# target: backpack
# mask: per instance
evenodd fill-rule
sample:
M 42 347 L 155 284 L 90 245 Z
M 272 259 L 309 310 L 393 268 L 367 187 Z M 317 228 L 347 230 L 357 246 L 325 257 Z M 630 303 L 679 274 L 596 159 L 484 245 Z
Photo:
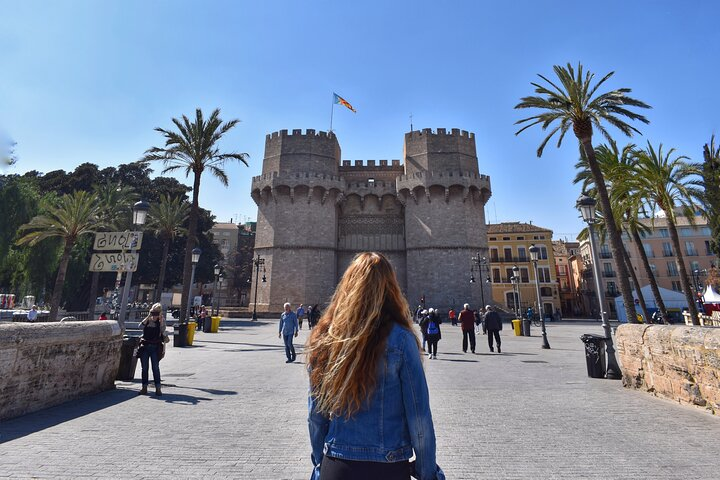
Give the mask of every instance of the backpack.
M 433 320 L 430 320 L 428 324 L 427 331 L 428 334 L 433 335 L 438 334 L 439 330 L 437 322 Z

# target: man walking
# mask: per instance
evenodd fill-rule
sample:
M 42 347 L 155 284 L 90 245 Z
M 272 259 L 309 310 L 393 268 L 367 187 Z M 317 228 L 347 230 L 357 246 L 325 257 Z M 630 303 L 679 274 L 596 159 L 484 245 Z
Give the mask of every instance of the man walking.
M 284 342 L 287 359 L 286 363 L 290 363 L 295 361 L 296 355 L 293 343 L 293 336 L 298 337 L 298 323 L 297 316 L 291 309 L 290 303 L 284 303 L 284 312 L 281 316 L 279 324 L 279 330 L 278 339 L 282 335 Z
M 296 314 L 298 321 L 299 325 L 299 329 L 302 329 L 302 325 L 304 314 L 305 316 L 305 311 L 302 304 L 301 303 L 296 312 Z
M 493 343 L 493 338 L 497 342 L 497 352 L 501 354 L 501 345 L 500 330 L 502 330 L 502 320 L 499 314 L 488 304 L 485 308 L 486 312 L 484 318 L 485 329 L 487 330 L 488 341 L 490 352 L 494 352 Z
M 459 315 L 459 320 L 463 334 L 463 352 L 466 353 L 468 346 L 468 340 L 469 340 L 471 352 L 475 353 L 476 342 L 475 337 L 475 319 L 473 311 L 469 309 L 469 304 L 466 303 Z

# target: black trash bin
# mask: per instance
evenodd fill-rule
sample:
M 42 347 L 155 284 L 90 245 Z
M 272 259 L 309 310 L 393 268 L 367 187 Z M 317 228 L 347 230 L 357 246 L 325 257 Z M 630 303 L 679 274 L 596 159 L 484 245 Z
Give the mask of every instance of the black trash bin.
M 604 378 L 606 374 L 606 359 L 605 355 L 606 347 L 606 340 L 604 336 L 592 334 L 584 334 L 579 338 L 585 343 L 585 349 L 587 369 L 587 373 L 590 378 Z
M 117 380 L 130 381 L 134 380 L 134 378 L 137 362 L 136 350 L 140 342 L 140 337 L 124 336 L 121 349 L 119 370 L 116 377 Z
M 175 347 L 187 347 L 187 341 L 188 323 L 179 323 L 174 326 L 173 345 Z
M 523 319 L 522 322 L 522 328 L 523 336 L 531 336 L 531 331 L 530 327 L 532 322 L 528 319 Z

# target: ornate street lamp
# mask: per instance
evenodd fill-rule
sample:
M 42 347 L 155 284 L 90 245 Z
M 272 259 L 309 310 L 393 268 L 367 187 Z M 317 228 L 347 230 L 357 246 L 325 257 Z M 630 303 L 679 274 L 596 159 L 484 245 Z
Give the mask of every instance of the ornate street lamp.
M 218 281 L 221 269 L 220 265 L 216 264 L 214 267 L 214 271 L 215 279 L 213 290 L 213 307 L 211 313 L 215 315 L 216 315 L 215 310 L 216 304 L 218 309 L 218 314 L 219 312 L 219 305 L 217 305 L 217 299 L 218 293 L 217 291 Z
M 126 278 L 121 299 L 120 310 L 118 320 L 122 330 L 124 333 L 127 310 L 127 304 L 132 278 L 132 264 L 126 264 Z M 133 226 L 143 226 L 145 223 L 150 206 L 147 202 L 140 200 L 133 205 Z M 137 241 L 132 241 L 130 251 L 131 257 L 134 257 L 135 249 Z
M 192 301 L 192 288 L 194 284 L 196 267 L 199 261 L 200 256 L 203 250 L 197 247 L 192 250 L 191 255 L 192 268 L 191 275 L 189 296 L 187 304 L 186 313 L 186 319 L 189 323 Z
M 548 344 L 546 329 L 544 316 L 542 310 L 542 306 L 539 282 L 538 267 L 539 253 L 540 249 L 533 244 L 529 248 L 529 250 L 534 268 L 537 300 L 538 311 L 541 321 L 541 329 L 543 341 L 542 346 L 543 349 L 550 349 L 549 342 Z
M 475 256 L 471 258 L 472 264 L 471 269 L 470 284 L 477 282 L 474 275 L 475 268 L 477 267 L 478 274 L 480 278 L 480 284 L 481 302 L 483 304 L 479 307 L 484 309 L 485 305 L 484 294 L 483 271 L 489 272 L 489 265 L 486 257 L 481 257 L 478 251 Z M 488 275 L 485 282 L 490 284 L 490 279 Z
M 622 374 L 616 359 L 611 330 L 604 306 L 605 302 L 604 293 L 601 288 L 599 266 L 597 258 L 597 246 L 594 232 L 596 200 L 584 194 L 578 199 L 576 206 L 579 210 L 584 221 L 588 224 L 590 244 L 594 278 L 600 310 L 603 330 L 605 335 L 607 366 L 606 378 L 611 379 L 622 379 Z
M 517 319 L 521 319 L 520 304 L 520 289 L 519 291 L 520 283 L 519 269 L 516 264 L 512 269 L 513 275 L 511 278 L 511 282 L 513 286 L 513 290 L 514 296 L 513 298 L 514 302 L 516 317 Z
M 263 267 L 263 271 L 262 282 L 264 283 L 266 282 L 265 269 L 265 259 L 259 256 L 259 253 L 256 258 L 252 261 L 255 267 L 256 272 L 255 279 L 256 277 L 255 284 L 254 304 L 252 317 L 252 321 L 257 321 L 257 301 L 259 278 L 259 274 L 261 265 Z

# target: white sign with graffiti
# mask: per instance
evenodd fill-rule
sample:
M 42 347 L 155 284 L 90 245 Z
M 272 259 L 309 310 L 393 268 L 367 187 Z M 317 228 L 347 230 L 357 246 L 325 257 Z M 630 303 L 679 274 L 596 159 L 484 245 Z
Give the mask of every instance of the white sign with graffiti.
M 97 251 L 112 251 L 136 249 L 140 249 L 141 247 L 143 232 L 127 232 L 99 232 L 95 234 L 93 249 Z
M 129 271 L 136 272 L 139 254 L 135 253 L 93 253 L 90 263 L 90 271 L 97 272 L 127 272 Z

